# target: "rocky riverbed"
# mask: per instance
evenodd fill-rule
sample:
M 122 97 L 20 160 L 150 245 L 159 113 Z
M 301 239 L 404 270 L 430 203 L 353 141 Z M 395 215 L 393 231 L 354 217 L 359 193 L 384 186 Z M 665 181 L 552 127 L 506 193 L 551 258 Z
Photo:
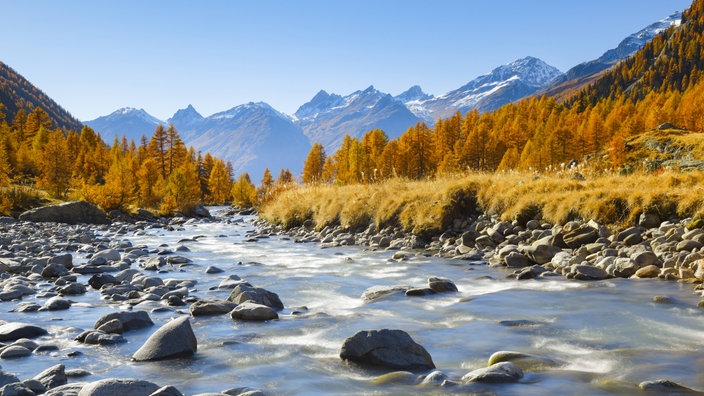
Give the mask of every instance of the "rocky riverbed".
M 629 394 L 643 390 L 687 392 L 701 388 L 699 352 L 702 331 L 696 286 L 663 279 L 698 281 L 702 233 L 685 221 L 671 222 L 644 216 L 636 227 L 614 234 L 595 222 L 574 222 L 558 227 L 536 221 L 502 222 L 487 216 L 457 221 L 453 229 L 428 241 L 393 229 L 377 230 L 372 226 L 356 234 L 338 228 L 315 231 L 310 226 L 284 232 L 250 217 L 218 210 L 218 218 L 128 218 L 115 213 L 111 222 L 98 217 L 93 225 L 0 219 L 0 344 L 0 395 L 86 395 L 121 394 L 150 395 L 207 394 L 247 395 L 264 394 L 454 394 L 458 393 L 543 394 L 567 390 L 592 394 Z
M 389 227 L 379 230 L 373 223 L 363 231 L 355 232 L 339 227 L 327 227 L 319 231 L 313 230 L 314 224 L 310 221 L 301 227 L 285 230 L 262 223 L 261 236 L 282 232 L 292 236 L 299 242 L 317 242 L 323 247 L 355 245 L 397 251 L 393 258 L 401 260 L 419 250 L 438 257 L 471 261 L 483 261 L 490 265 L 503 266 L 513 271 L 511 275 L 519 280 L 561 275 L 570 279 L 585 280 L 600 280 L 612 278 L 655 278 L 700 284 L 704 279 L 704 221 L 688 219 L 663 221 L 655 214 L 642 214 L 636 225 L 614 232 L 596 221 L 571 221 L 563 225 L 554 225 L 534 219 L 519 221 L 500 221 L 497 216 L 483 215 L 455 221 L 454 227 L 441 234 L 426 239 L 404 232 L 399 227 Z

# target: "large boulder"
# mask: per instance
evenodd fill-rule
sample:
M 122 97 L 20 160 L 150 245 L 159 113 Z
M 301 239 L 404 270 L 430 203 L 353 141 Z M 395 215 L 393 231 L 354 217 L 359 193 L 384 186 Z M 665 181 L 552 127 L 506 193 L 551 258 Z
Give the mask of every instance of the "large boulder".
M 134 330 L 152 326 L 154 324 L 146 311 L 122 311 L 120 312 L 115 312 L 107 314 L 98 319 L 94 325 L 95 330 L 99 328 L 104 324 L 112 320 L 116 319 L 121 322 L 123 330 L 126 331 Z
M 162 360 L 193 355 L 197 350 L 197 340 L 190 324 L 189 316 L 182 316 L 171 321 L 160 328 L 153 334 L 149 337 L 142 347 L 133 354 L 132 358 L 137 361 L 147 361 Z
M 51 222 L 71 224 L 109 224 L 111 223 L 106 214 L 94 205 L 84 201 L 73 201 L 55 205 L 37 208 L 22 213 L 19 217 L 20 220 L 34 222 Z
M 254 287 L 248 284 L 240 284 L 233 290 L 227 300 L 239 304 L 247 301 L 251 301 L 277 310 L 281 310 L 285 307 L 277 294 L 262 288 Z
M 399 330 L 381 329 L 383 330 L 360 331 L 345 340 L 341 349 L 340 356 L 343 360 L 347 360 L 364 365 L 379 366 L 399 370 L 406 370 L 413 371 L 434 369 L 435 366 L 430 355 L 425 348 L 415 342 L 406 332 Z
M 33 378 L 41 383 L 46 389 L 50 389 L 55 388 L 59 386 L 67 384 L 68 380 L 65 370 L 65 366 L 62 364 L 58 364 L 47 369 L 38 374 Z
M 158 385 L 144 380 L 130 379 L 109 378 L 85 384 L 77 395 L 80 396 L 112 396 L 116 395 L 125 396 L 147 396 L 161 388 Z
M 0 342 L 5 341 L 13 341 L 22 338 L 34 338 L 48 334 L 46 330 L 37 326 L 29 324 L 16 322 L 10 322 L 12 323 L 7 323 L 0 326 Z

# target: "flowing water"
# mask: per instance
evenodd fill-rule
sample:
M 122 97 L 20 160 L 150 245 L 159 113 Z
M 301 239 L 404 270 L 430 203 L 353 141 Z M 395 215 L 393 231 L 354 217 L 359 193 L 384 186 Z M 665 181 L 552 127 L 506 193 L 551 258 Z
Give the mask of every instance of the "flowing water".
M 196 237 L 197 242 L 183 242 L 191 251 L 183 254 L 196 264 L 159 277 L 198 280 L 191 294 L 203 298 L 227 298 L 229 291 L 215 288 L 227 275 L 236 274 L 256 286 L 278 293 L 286 307 L 278 320 L 262 323 L 232 321 L 228 314 L 190 319 L 198 340 L 198 353 L 191 359 L 136 363 L 129 358 L 157 327 L 174 317 L 178 308 L 149 313 L 157 326 L 124 334 L 129 342 L 112 347 L 86 346 L 71 340 L 84 329 L 90 329 L 97 318 L 120 306 L 104 304 L 95 290 L 71 299 L 79 303 L 64 312 L 8 313 L 17 303 L 1 303 L 2 320 L 31 322 L 47 328 L 52 336 L 42 341 L 59 344 L 60 351 L 2 362 L 3 369 L 25 379 L 61 361 L 70 369 L 83 368 L 94 373 L 83 381 L 112 377 L 131 377 L 149 380 L 160 385 L 173 385 L 187 395 L 245 386 L 285 395 L 323 395 L 452 394 L 460 389 L 393 384 L 374 384 L 372 380 L 384 372 L 364 369 L 341 361 L 338 356 L 343 340 L 360 330 L 389 328 L 405 330 L 432 355 L 435 365 L 453 380 L 486 364 L 492 352 L 507 350 L 543 355 L 563 363 L 557 368 L 541 371 L 528 371 L 519 384 L 486 385 L 475 389 L 483 394 L 518 395 L 571 394 L 633 394 L 638 382 L 666 378 L 695 389 L 704 389 L 704 354 L 704 321 L 691 285 L 654 280 L 611 280 L 596 282 L 581 282 L 558 277 L 521 281 L 506 278 L 507 271 L 476 263 L 416 255 L 403 262 L 392 261 L 393 251 L 369 251 L 357 246 L 322 249 L 317 243 L 299 244 L 282 235 L 247 243 L 247 233 L 254 230 L 253 217 L 236 217 L 215 223 L 186 225 L 183 230 L 148 229 L 141 235 L 123 236 L 135 245 L 178 247 L 181 240 Z M 360 297 L 366 288 L 376 285 L 407 285 L 423 287 L 431 275 L 453 279 L 460 291 L 423 297 L 395 296 L 364 304 Z M 212 264 L 226 271 L 221 274 L 205 274 L 205 268 Z M 668 296 L 671 303 L 653 303 L 653 296 Z M 530 321 L 521 326 L 509 326 L 505 321 Z M 71 351 L 82 353 L 69 358 Z

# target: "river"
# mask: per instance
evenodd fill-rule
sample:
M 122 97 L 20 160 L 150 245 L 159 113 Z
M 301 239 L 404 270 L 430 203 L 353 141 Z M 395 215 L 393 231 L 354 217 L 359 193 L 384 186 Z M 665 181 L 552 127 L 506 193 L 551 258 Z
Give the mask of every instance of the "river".
M 29 322 L 49 329 L 48 340 L 60 346 L 60 351 L 0 362 L 3 369 L 26 379 L 61 361 L 68 369 L 83 368 L 93 373 L 82 381 L 111 377 L 133 377 L 175 387 L 189 395 L 245 386 L 277 395 L 356 395 L 453 394 L 458 388 L 372 383 L 383 371 L 368 370 L 344 362 L 338 357 L 343 340 L 358 331 L 387 328 L 404 330 L 429 351 L 437 368 L 453 379 L 484 366 L 495 351 L 509 350 L 542 355 L 562 363 L 556 369 L 528 372 L 519 383 L 476 387 L 478 393 L 507 395 L 584 394 L 596 395 L 633 394 L 639 382 L 665 378 L 694 389 L 704 389 L 703 367 L 704 319 L 692 286 L 671 281 L 615 279 L 595 282 L 574 281 L 559 277 L 520 281 L 506 278 L 508 271 L 479 263 L 442 259 L 411 251 L 406 261 L 392 261 L 393 251 L 370 251 L 361 247 L 322 248 L 316 243 L 297 243 L 283 235 L 249 241 L 255 220 L 253 216 L 226 218 L 219 222 L 186 224 L 182 230 L 148 229 L 134 235 L 119 236 L 135 245 L 146 245 L 151 249 L 187 246 L 191 251 L 178 253 L 191 259 L 195 265 L 158 275 L 163 278 L 192 279 L 199 281 L 190 294 L 199 298 L 227 298 L 230 292 L 216 287 L 228 275 L 235 274 L 255 285 L 277 293 L 285 305 L 279 320 L 261 323 L 233 321 L 229 315 L 190 318 L 198 343 L 198 351 L 192 359 L 137 363 L 129 359 L 154 330 L 174 316 L 188 312 L 188 306 L 149 313 L 157 326 L 124 334 L 129 342 L 109 347 L 83 345 L 71 340 L 84 329 L 90 329 L 97 318 L 121 306 L 104 303 L 96 291 L 70 299 L 76 302 L 67 312 L 8 313 L 17 302 L 1 302 L 2 320 Z M 364 290 L 375 285 L 406 285 L 423 287 L 431 275 L 453 280 L 460 292 L 421 297 L 394 296 L 365 304 L 360 297 Z M 206 274 L 204 269 L 212 264 L 226 271 L 220 274 Z M 669 297 L 666 303 L 654 302 L 655 295 Z M 506 321 L 529 321 L 518 327 Z

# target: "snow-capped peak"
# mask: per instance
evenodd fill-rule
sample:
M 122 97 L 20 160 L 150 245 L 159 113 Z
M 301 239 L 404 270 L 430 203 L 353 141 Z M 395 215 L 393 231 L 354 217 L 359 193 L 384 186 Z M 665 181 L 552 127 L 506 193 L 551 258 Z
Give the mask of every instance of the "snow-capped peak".
M 671 26 L 680 26 L 682 19 L 682 12 L 678 11 L 665 18 L 651 24 L 639 31 L 630 35 L 620 42 L 616 48 L 607 51 L 596 61 L 607 63 L 612 63 L 628 57 L 632 55 L 657 35 L 669 28 Z
M 129 107 L 124 107 L 115 111 L 106 117 L 114 118 L 130 116 L 139 118 L 150 123 L 153 123 L 154 125 L 163 124 L 163 121 L 156 118 L 147 113 L 144 109 L 140 109 Z
M 529 56 L 498 67 L 487 75 L 492 82 L 506 81 L 513 77 L 516 77 L 526 84 L 532 86 L 538 87 L 546 84 L 563 73 L 556 68 L 535 57 Z
M 402 93 L 396 96 L 395 98 L 403 103 L 407 103 L 415 101 L 422 101 L 427 100 L 432 98 L 433 96 L 424 92 L 419 85 L 415 85 L 410 88 Z

